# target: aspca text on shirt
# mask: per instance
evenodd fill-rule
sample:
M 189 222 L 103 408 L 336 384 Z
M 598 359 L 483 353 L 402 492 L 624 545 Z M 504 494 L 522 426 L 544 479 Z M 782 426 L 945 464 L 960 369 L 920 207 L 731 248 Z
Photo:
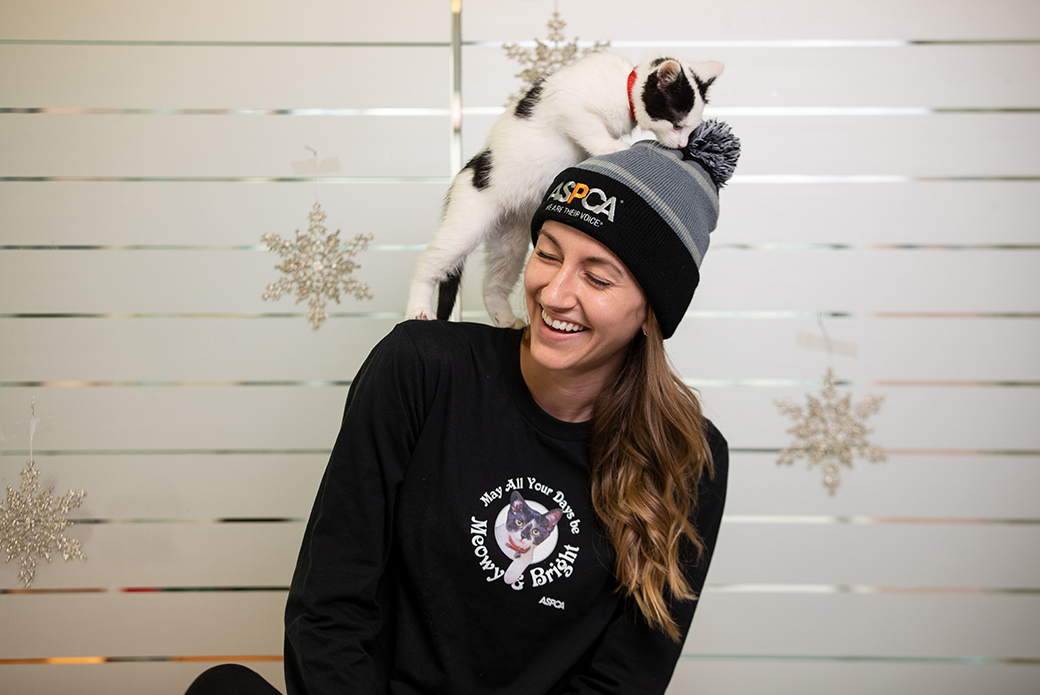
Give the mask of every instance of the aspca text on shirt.
M 471 543 L 480 568 L 487 573 L 487 582 L 503 581 L 518 592 L 528 586 L 543 587 L 572 576 L 580 548 L 574 541 L 561 542 L 561 531 L 571 537 L 579 535 L 580 520 L 562 492 L 530 476 L 509 478 L 505 483 L 485 492 L 478 498 L 484 513 L 470 518 Z M 562 602 L 556 602 L 552 607 L 563 608 Z

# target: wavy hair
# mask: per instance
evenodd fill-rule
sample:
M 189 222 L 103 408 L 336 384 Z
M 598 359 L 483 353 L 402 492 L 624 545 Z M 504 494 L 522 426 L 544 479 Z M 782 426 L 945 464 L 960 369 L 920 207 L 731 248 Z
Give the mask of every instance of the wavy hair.
M 669 610 L 669 600 L 691 600 L 697 597 L 684 576 L 683 565 L 691 543 L 699 559 L 706 546 L 690 520 L 697 501 L 698 483 L 703 475 L 714 476 L 710 451 L 704 433 L 701 408 L 696 393 L 681 380 L 668 362 L 659 325 L 650 309 L 646 336 L 637 334 L 615 382 L 603 390 L 595 405 L 589 441 L 591 465 L 591 492 L 594 509 L 616 554 L 615 573 L 622 592 L 632 598 L 651 626 L 662 630 L 677 643 L 682 635 Z

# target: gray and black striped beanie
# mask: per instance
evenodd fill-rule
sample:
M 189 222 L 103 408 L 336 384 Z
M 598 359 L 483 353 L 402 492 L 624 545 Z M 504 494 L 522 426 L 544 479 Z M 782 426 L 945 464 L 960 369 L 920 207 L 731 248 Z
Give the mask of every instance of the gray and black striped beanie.
M 682 149 L 669 149 L 653 141 L 641 141 L 624 151 L 590 158 L 560 173 L 548 190 L 531 222 L 532 239 L 536 240 L 544 220 L 556 220 L 585 233 L 609 248 L 625 265 L 641 285 L 654 312 L 665 338 L 671 337 L 686 312 L 699 281 L 699 269 L 719 215 L 718 189 L 730 178 L 739 154 L 739 142 L 724 123 L 706 120 L 691 136 L 689 145 Z

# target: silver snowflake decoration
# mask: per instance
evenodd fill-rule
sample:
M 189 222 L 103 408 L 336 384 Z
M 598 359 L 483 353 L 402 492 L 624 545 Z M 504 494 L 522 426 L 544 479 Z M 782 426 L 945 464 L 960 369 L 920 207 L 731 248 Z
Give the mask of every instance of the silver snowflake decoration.
M 534 48 L 523 48 L 514 43 L 502 45 L 509 59 L 517 60 L 524 69 L 515 75 L 523 81 L 524 85 L 520 91 L 510 96 L 507 104 L 518 100 L 536 83 L 550 74 L 586 55 L 599 52 L 609 47 L 610 41 L 596 41 L 593 46 L 582 49 L 579 56 L 578 41 L 577 37 L 568 43 L 562 43 L 565 38 L 563 31 L 566 24 L 555 10 L 547 25 L 550 43 L 544 43 L 536 38 Z
M 867 442 L 866 436 L 874 432 L 861 421 L 879 412 L 884 396 L 867 395 L 862 402 L 852 406 L 850 393 L 839 398 L 835 386 L 837 382 L 832 369 L 828 368 L 823 380 L 824 386 L 819 399 L 807 394 L 807 403 L 805 407 L 794 404 L 788 399 L 774 401 L 781 414 L 791 417 L 795 424 L 787 432 L 795 437 L 794 441 L 780 453 L 777 464 L 790 464 L 803 457 L 808 459 L 810 470 L 822 462 L 823 482 L 832 496 L 840 484 L 840 463 L 851 468 L 854 456 L 862 456 L 873 462 L 888 460 L 882 449 Z
M 25 588 L 29 589 L 35 577 L 37 559 L 42 558 L 50 562 L 52 554 L 60 552 L 66 562 L 74 558 L 85 560 L 79 540 L 69 538 L 63 533 L 66 528 L 73 525 L 66 517 L 70 509 L 80 506 L 85 491 L 71 491 L 61 499 L 52 497 L 52 486 L 39 493 L 39 472 L 30 459 L 22 472 L 22 484 L 18 493 L 8 486 L 6 502 L 0 509 L 0 528 L 2 532 L 0 547 L 7 555 L 6 563 L 18 556 L 21 560 L 19 578 Z
M 266 234 L 261 237 L 271 251 L 276 251 L 284 260 L 276 269 L 284 273 L 283 277 L 267 286 L 262 299 L 279 299 L 283 293 L 292 293 L 294 285 L 298 303 L 309 298 L 309 319 L 316 331 L 327 318 L 326 299 L 332 299 L 339 303 L 341 291 L 358 299 L 371 299 L 372 295 L 366 283 L 360 283 L 350 274 L 361 266 L 352 260 L 360 250 L 365 250 L 373 235 L 356 235 L 352 243 L 341 246 L 338 230 L 329 236 L 324 223 L 327 215 L 316 202 L 308 216 L 310 224 L 306 234 L 296 230 L 295 242 L 275 234 Z

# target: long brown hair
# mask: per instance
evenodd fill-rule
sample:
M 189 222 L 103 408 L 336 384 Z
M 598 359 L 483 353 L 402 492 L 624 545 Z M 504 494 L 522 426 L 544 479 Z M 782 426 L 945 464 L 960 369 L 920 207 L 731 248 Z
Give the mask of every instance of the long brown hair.
M 668 599 L 692 600 L 696 598 L 683 573 L 684 552 L 688 552 L 687 538 L 699 557 L 706 546 L 690 520 L 697 498 L 697 487 L 702 475 L 714 476 L 711 457 L 703 429 L 701 409 L 696 393 L 679 378 L 669 364 L 658 323 L 650 309 L 646 335 L 636 335 L 625 362 L 613 384 L 602 391 L 595 406 L 589 442 L 591 465 L 591 492 L 594 508 L 616 554 L 615 573 L 622 591 L 632 598 L 651 626 L 659 628 L 677 642 L 681 634 L 668 608 Z

